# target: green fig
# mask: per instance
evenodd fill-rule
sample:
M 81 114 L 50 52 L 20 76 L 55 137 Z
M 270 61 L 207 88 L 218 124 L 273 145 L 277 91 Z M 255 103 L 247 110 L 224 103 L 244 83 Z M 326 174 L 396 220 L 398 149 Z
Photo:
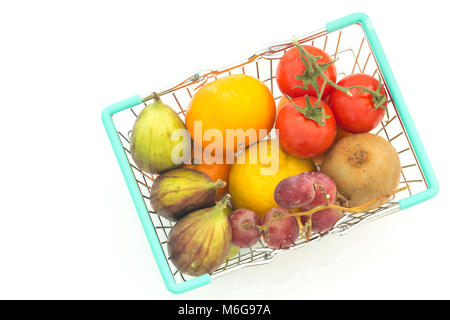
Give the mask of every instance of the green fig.
M 212 273 L 223 263 L 230 249 L 232 233 L 231 228 L 226 211 L 227 206 L 228 196 L 226 196 L 213 207 L 198 210 L 190 213 L 176 223 L 174 227 L 169 234 L 168 241 L 168 252 L 171 261 L 179 271 L 185 274 L 193 276 L 198 276 L 207 273 Z
M 168 171 L 158 176 L 153 183 L 150 195 L 151 206 L 156 213 L 170 220 L 175 221 L 179 220 L 186 214 L 192 211 L 214 205 L 216 198 L 216 189 L 225 186 L 225 182 L 221 180 L 213 181 L 209 176 L 202 172 L 193 169 L 185 168 L 181 168 Z
M 137 166 L 142 170 L 149 173 L 159 173 L 183 166 L 183 157 L 190 156 L 190 139 L 184 123 L 175 111 L 167 105 L 161 102 L 160 98 L 155 93 L 152 95 L 154 102 L 146 106 L 137 117 L 132 132 L 130 147 L 130 153 Z M 182 129 L 182 131 L 174 132 L 178 129 Z

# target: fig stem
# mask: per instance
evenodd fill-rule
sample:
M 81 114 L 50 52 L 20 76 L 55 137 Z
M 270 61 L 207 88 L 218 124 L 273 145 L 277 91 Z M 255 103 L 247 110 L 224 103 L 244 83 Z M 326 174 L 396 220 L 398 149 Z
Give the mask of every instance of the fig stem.
M 216 201 L 216 206 L 223 208 L 227 206 L 227 202 L 230 200 L 231 196 L 229 194 L 225 194 L 227 195 L 224 195 L 222 199 L 217 202 Z
M 214 186 L 218 188 L 222 188 L 226 186 L 227 185 L 226 181 L 224 181 L 220 179 L 219 179 L 214 182 Z
M 148 96 L 143 98 L 142 101 L 143 102 L 145 102 L 149 100 L 153 99 L 155 103 L 157 102 L 161 102 L 161 100 L 159 96 L 156 92 L 154 92 Z

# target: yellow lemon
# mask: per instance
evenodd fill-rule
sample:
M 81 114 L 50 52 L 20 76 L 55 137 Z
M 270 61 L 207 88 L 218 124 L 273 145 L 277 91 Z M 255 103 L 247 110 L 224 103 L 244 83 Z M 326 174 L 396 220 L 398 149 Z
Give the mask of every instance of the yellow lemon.
M 262 220 L 266 212 L 277 205 L 274 199 L 274 191 L 278 183 L 285 178 L 299 174 L 306 171 L 317 171 L 313 161 L 309 159 L 302 159 L 296 158 L 284 152 L 279 146 L 277 140 L 264 140 L 251 146 L 238 156 L 230 171 L 229 180 L 229 192 L 231 196 L 231 201 L 234 209 L 244 208 L 255 211 Z

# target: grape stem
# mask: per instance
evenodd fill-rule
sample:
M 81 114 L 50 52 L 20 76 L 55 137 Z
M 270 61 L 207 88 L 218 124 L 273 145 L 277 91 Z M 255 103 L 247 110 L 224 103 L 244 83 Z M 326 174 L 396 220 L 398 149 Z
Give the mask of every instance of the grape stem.
M 324 185 L 317 184 L 313 184 L 314 191 L 316 191 L 318 188 L 324 197 L 326 202 L 326 205 L 330 204 L 329 203 L 330 195 L 328 194 L 323 186 Z
M 333 204 L 325 205 L 318 206 L 314 208 L 307 211 L 301 212 L 297 212 L 289 214 L 283 214 L 279 216 L 272 218 L 259 228 L 262 230 L 270 223 L 279 219 L 286 217 L 299 217 L 304 216 L 311 217 L 315 213 L 322 210 L 328 209 L 332 209 L 339 210 L 347 212 L 354 214 L 355 213 L 361 213 L 369 207 L 378 201 L 392 196 L 397 193 L 409 188 L 406 186 L 396 190 L 392 192 L 380 195 L 366 203 L 360 206 L 350 207 L 345 207 Z

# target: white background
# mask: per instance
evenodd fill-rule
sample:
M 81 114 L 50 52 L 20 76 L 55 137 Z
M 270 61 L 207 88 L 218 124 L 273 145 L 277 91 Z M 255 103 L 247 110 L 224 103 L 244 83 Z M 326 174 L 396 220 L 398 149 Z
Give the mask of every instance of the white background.
M 78 1 L 5 1 L 0 4 L 0 127 L 2 135 L 2 151 L 0 159 L 0 299 L 82 299 L 223 299 L 402 298 L 450 298 L 449 214 L 448 121 L 450 114 L 448 103 L 448 39 L 446 1 L 320 1 L 320 5 L 313 1 L 147 1 Z M 433 200 L 359 228 L 345 237 L 335 237 L 279 257 L 270 265 L 242 270 L 215 280 L 211 284 L 179 296 L 166 290 L 148 245 L 101 121 L 101 110 L 106 105 L 135 94 L 148 93 L 183 78 L 196 70 L 219 66 L 241 60 L 268 43 L 316 30 L 326 23 L 356 11 L 364 11 L 371 17 L 441 184 L 440 194 Z

